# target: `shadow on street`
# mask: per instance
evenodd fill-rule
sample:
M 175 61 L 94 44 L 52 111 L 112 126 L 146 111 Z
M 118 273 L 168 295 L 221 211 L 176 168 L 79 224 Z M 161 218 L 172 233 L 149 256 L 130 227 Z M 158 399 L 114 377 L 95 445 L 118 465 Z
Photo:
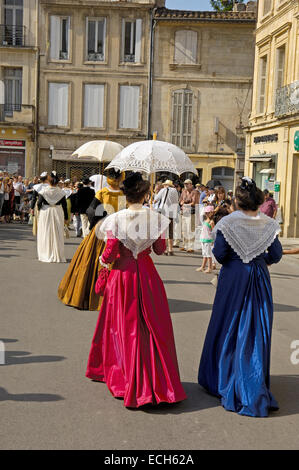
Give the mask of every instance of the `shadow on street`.
M 7 392 L 4 388 L 0 387 L 0 402 L 3 401 L 17 401 L 24 402 L 22 401 L 33 402 L 44 402 L 59 401 L 64 400 L 64 398 L 58 395 L 50 394 L 39 394 L 35 393 L 21 394 L 11 394 Z

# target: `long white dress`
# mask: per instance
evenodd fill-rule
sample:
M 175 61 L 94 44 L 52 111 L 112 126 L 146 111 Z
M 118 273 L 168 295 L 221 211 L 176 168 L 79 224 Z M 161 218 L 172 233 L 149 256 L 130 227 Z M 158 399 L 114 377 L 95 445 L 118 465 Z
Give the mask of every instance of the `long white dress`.
M 39 193 L 44 199 L 44 203 L 40 209 L 38 222 L 37 239 L 37 246 L 38 260 L 43 262 L 52 263 L 66 262 L 64 247 L 64 222 L 65 216 L 62 204 L 57 205 L 57 203 L 65 198 L 65 194 L 63 190 L 57 187 L 49 187 L 44 189 Z

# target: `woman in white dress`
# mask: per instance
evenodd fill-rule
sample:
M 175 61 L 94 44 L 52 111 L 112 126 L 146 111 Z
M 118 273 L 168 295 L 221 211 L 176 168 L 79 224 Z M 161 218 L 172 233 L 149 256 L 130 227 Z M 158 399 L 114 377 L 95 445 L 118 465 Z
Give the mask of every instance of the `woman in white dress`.
M 64 224 L 67 223 L 68 216 L 66 199 L 64 191 L 57 186 L 59 180 L 55 172 L 52 172 L 49 178 L 49 186 L 42 189 L 39 194 L 38 205 L 39 215 L 37 237 L 37 249 L 39 261 L 51 263 L 66 262 L 64 251 Z

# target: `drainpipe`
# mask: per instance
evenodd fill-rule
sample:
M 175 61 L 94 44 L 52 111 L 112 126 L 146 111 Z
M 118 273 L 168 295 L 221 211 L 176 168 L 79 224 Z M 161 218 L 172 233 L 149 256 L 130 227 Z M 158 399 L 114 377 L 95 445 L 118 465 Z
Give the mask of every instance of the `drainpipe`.
M 33 176 L 37 176 L 38 169 L 39 155 L 39 109 L 40 87 L 40 51 L 39 47 L 37 47 L 36 54 L 36 94 L 35 117 L 34 135 L 35 141 L 35 152 L 33 170 Z
M 148 120 L 147 139 L 150 140 L 151 138 L 151 126 L 152 106 L 152 101 L 153 79 L 153 71 L 154 49 L 154 31 L 156 22 L 153 18 L 153 13 L 156 9 L 151 9 L 150 14 L 150 48 L 149 67 L 148 90 Z

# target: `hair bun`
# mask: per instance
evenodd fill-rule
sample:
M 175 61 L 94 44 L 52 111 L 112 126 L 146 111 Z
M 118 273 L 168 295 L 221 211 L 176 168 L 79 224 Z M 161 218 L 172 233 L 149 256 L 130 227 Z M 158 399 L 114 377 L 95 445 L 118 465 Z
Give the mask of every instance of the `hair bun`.
M 126 178 L 123 182 L 123 186 L 127 189 L 131 189 L 131 188 L 135 187 L 138 182 L 143 181 L 142 174 L 139 172 L 135 172 L 137 173 L 134 173 L 130 176 Z
M 241 183 L 240 188 L 247 191 L 252 192 L 252 190 L 256 191 L 256 184 L 254 180 L 248 177 L 244 177 L 241 179 Z

